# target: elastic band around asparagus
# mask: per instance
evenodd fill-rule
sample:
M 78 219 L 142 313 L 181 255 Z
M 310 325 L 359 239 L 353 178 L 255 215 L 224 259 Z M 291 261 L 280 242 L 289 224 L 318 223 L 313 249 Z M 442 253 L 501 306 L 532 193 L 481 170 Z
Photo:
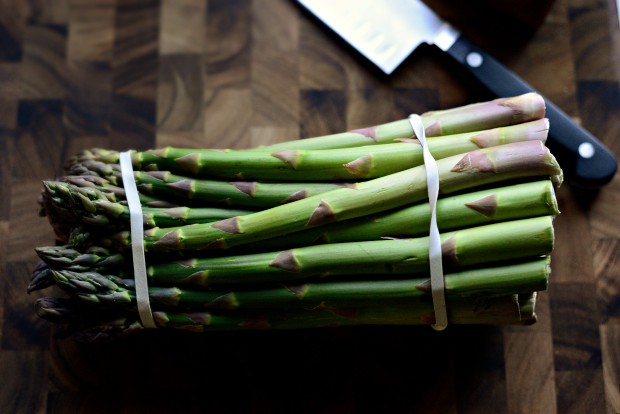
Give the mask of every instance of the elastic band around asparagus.
M 176 287 L 149 287 L 150 303 L 156 311 L 160 306 L 187 309 L 274 309 L 313 308 L 319 306 L 338 307 L 377 304 L 411 303 L 415 301 L 430 301 L 430 281 L 427 277 L 390 280 L 377 275 L 376 279 L 365 281 L 320 282 L 281 286 L 254 290 L 195 290 Z M 445 291 L 447 300 L 462 299 L 480 299 L 515 294 L 529 293 L 546 289 L 550 270 L 550 257 L 545 257 L 531 261 L 500 266 L 478 268 L 445 274 Z M 89 303 L 113 306 L 135 305 L 135 294 L 125 281 L 112 277 L 61 270 L 51 270 L 55 283 L 73 293 L 75 297 Z M 85 283 L 96 288 L 94 292 L 80 291 L 86 287 Z
M 155 228 L 145 231 L 145 249 L 150 250 L 170 251 L 179 250 L 221 249 L 254 242 L 340 221 L 366 216 L 421 201 L 426 197 L 426 180 L 424 167 L 420 166 L 381 178 L 361 183 L 355 189 L 343 188 L 251 214 L 211 223 L 164 229 Z M 517 178 L 554 176 L 556 180 L 561 181 L 561 169 L 547 148 L 539 141 L 527 141 L 474 151 L 438 161 L 441 193 L 446 194 L 470 188 Z M 101 241 L 123 247 L 129 246 L 127 232 L 120 232 L 110 238 Z

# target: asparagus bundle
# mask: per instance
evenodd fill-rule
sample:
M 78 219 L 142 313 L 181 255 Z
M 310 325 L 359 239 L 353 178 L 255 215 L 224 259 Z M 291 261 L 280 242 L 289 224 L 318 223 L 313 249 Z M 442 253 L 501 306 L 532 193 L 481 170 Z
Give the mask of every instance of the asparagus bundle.
M 245 150 L 167 148 L 130 152 L 142 210 L 150 303 L 157 327 L 203 332 L 245 329 L 284 329 L 376 324 L 433 324 L 435 319 L 430 291 L 428 237 L 431 210 L 427 201 L 426 174 L 421 148 L 407 119 L 374 127 Z M 544 103 L 539 95 L 528 94 L 423 114 L 429 149 L 437 161 L 441 195 L 436 207 L 444 268 L 445 292 L 450 323 L 528 324 L 534 322 L 536 294 L 546 288 L 550 271 L 549 258 L 553 248 L 553 217 L 559 213 L 553 188 L 562 182 L 562 170 L 544 144 L 549 126 L 544 116 Z M 58 285 L 67 297 L 42 298 L 34 303 L 38 315 L 65 327 L 82 340 L 93 341 L 119 337 L 145 329 L 138 315 L 129 226 L 130 215 L 117 151 L 91 148 L 70 159 L 64 177 L 44 182 L 40 199 L 41 215 L 48 216 L 60 245 L 35 248 L 41 260 L 33 272 L 29 292 Z

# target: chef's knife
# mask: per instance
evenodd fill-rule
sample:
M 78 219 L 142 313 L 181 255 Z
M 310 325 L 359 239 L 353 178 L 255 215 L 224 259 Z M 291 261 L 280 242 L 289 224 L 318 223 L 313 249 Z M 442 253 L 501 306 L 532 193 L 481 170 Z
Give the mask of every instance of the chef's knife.
M 420 0 L 296 0 L 322 21 L 384 72 L 389 75 L 422 43 L 434 45 L 451 57 L 494 94 L 500 97 L 514 96 L 534 91 L 532 87 L 467 39 L 455 28 L 443 20 Z M 579 126 L 567 115 L 546 98 L 546 114 L 550 122 L 548 145 L 558 160 L 569 183 L 580 187 L 597 188 L 609 182 L 617 172 L 617 161 L 614 155 L 591 134 Z

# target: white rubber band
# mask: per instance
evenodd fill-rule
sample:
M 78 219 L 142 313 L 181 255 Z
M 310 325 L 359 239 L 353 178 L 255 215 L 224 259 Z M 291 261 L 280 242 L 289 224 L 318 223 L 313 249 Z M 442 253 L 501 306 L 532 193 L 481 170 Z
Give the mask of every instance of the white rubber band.
M 426 140 L 425 129 L 420 116 L 413 114 L 408 118 L 416 137 L 421 143 L 426 172 L 429 203 L 431 210 L 431 217 L 429 235 L 429 255 L 431 290 L 435 316 L 435 324 L 432 325 L 433 329 L 442 330 L 446 328 L 448 323 L 447 311 L 445 297 L 445 290 L 442 257 L 440 234 L 437 224 L 436 213 L 436 205 L 439 193 L 439 176 L 437 164 L 434 158 L 428 148 Z
M 143 218 L 140 200 L 134 176 L 130 151 L 120 153 L 120 164 L 124 190 L 128 204 L 130 215 L 130 221 L 131 241 L 135 287 L 137 306 L 142 325 L 146 328 L 156 328 L 151 309 L 149 298 L 143 235 Z

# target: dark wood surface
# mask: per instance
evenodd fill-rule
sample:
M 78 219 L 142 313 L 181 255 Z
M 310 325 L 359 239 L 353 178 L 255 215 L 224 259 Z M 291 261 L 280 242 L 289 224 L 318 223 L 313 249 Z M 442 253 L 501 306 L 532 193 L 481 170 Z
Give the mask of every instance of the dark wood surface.
M 620 413 L 620 179 L 616 178 L 598 194 L 585 194 L 564 185 L 558 195 L 562 214 L 556 221 L 557 238 L 550 286 L 538 302 L 539 323 L 528 327 L 451 327 L 441 334 L 425 328 L 383 327 L 318 331 L 266 332 L 202 336 L 153 332 L 117 343 L 93 347 L 55 338 L 53 329 L 34 315 L 31 304 L 41 294 L 24 292 L 36 260 L 33 247 L 53 243 L 52 230 L 37 214 L 36 201 L 41 181 L 62 173 L 62 162 L 81 149 L 96 146 L 120 149 L 162 146 L 243 147 L 335 132 L 399 119 L 410 113 L 455 106 L 487 99 L 487 94 L 426 47 L 417 51 L 391 78 L 380 76 L 288 0 L 1 0 L 0 11 L 0 413 L 215 412 L 351 413 L 360 412 L 485 413 Z M 537 2 L 434 1 L 432 6 L 457 23 L 464 31 L 620 154 L 620 34 L 614 0 L 557 0 L 548 11 Z M 535 13 L 523 13 L 529 3 Z

